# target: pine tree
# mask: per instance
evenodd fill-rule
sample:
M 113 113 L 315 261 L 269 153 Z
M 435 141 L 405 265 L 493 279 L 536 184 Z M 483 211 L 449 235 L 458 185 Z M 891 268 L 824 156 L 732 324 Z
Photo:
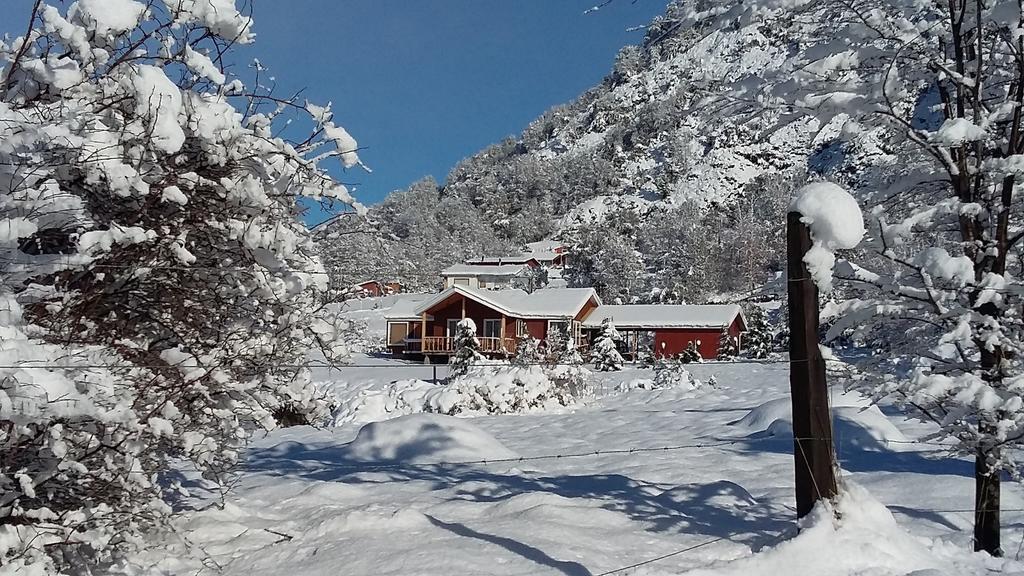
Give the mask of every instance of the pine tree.
M 718 360 L 729 360 L 736 357 L 738 354 L 738 340 L 727 331 L 729 330 L 724 330 L 720 333 L 717 357 Z
M 596 339 L 593 346 L 590 359 L 598 371 L 617 371 L 622 369 L 624 360 L 618 351 L 616 342 L 622 339 L 610 318 L 603 319 L 600 335 Z
M 572 330 L 572 318 L 565 318 L 559 325 L 557 332 L 549 337 L 549 343 L 548 364 L 545 368 L 549 378 L 561 388 L 565 390 L 568 395 L 577 398 L 589 392 L 591 372 L 584 367 L 584 360 L 577 347 Z
M 516 351 L 511 361 L 511 365 L 521 367 L 536 366 L 541 364 L 543 360 L 543 355 L 540 350 L 540 344 L 538 340 L 529 335 L 518 337 L 516 347 Z
M 486 358 L 480 351 L 480 343 L 476 336 L 477 328 L 474 321 L 468 317 L 458 322 L 454 344 L 455 354 L 449 359 L 449 379 L 453 379 L 467 374 L 472 367 L 486 363 Z
M 743 353 L 746 357 L 758 359 L 768 357 L 773 349 L 772 335 L 767 322 L 767 315 L 761 307 L 752 305 L 745 308 L 744 315 L 748 323 L 747 330 L 743 337 Z

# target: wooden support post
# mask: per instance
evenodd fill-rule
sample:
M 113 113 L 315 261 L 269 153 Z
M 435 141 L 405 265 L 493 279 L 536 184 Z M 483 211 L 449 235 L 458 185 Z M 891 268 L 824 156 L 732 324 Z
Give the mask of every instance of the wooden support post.
M 787 217 L 788 292 L 790 339 L 790 378 L 793 414 L 796 501 L 798 517 L 807 516 L 818 500 L 835 498 L 837 492 L 831 422 L 824 362 L 819 346 L 818 291 L 802 258 L 811 247 L 810 229 L 800 221 L 801 215 L 797 212 L 790 212 Z
M 424 356 L 424 360 L 429 363 L 429 357 L 426 350 L 428 334 L 427 333 L 427 314 L 425 311 L 421 316 L 421 325 L 420 344 L 421 352 Z

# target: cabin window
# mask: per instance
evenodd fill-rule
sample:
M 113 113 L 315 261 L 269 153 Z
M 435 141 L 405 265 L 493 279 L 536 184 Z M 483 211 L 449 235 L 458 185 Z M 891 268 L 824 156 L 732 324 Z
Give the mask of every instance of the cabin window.
M 517 336 L 522 337 L 528 336 L 529 332 L 527 323 L 523 320 L 516 320 L 516 332 Z
M 455 278 L 454 281 L 454 285 L 461 286 L 467 286 L 467 288 L 470 284 L 470 279 L 468 278 Z
M 408 330 L 409 326 L 407 322 L 388 323 L 388 344 L 402 344 L 408 335 Z
M 485 319 L 483 327 L 483 336 L 487 338 L 501 338 L 501 319 Z
M 447 319 L 447 337 L 455 337 L 458 333 L 458 324 L 462 319 Z
M 548 322 L 548 339 L 559 336 L 565 332 L 567 328 L 568 324 L 566 321 L 557 320 L 552 320 Z

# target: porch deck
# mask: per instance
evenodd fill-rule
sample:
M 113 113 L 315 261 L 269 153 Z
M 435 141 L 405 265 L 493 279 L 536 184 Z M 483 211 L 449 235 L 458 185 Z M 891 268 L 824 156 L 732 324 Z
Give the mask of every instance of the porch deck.
M 478 337 L 481 352 L 491 354 L 514 354 L 516 349 L 516 340 L 512 338 L 482 337 Z M 427 354 L 453 354 L 456 349 L 455 344 L 456 338 L 452 337 L 423 337 L 421 344 L 421 352 Z

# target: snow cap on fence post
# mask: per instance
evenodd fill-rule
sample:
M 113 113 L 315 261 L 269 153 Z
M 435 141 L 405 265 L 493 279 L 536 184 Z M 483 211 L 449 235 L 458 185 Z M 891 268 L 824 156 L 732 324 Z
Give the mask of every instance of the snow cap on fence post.
M 800 188 L 790 206 L 790 210 L 801 214 L 801 222 L 808 226 L 813 244 L 812 248 L 803 256 L 803 260 L 819 290 L 826 293 L 832 290 L 832 274 L 835 263 L 835 249 L 851 249 L 857 246 L 866 232 L 862 213 L 856 199 L 839 185 L 829 182 L 813 182 Z

